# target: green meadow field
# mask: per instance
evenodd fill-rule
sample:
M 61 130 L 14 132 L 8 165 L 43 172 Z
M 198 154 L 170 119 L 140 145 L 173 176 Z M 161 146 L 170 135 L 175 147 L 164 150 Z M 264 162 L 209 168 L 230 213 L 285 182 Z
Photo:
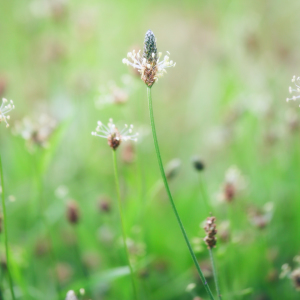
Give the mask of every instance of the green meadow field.
M 15 108 L 5 114 L 5 102 L 0 110 L 1 203 L 0 210 L 0 300 L 222 300 L 300 300 L 300 114 L 297 79 L 300 74 L 300 3 L 296 0 L 227 0 L 146 1 L 120 0 L 0 0 L 0 107 L 2 99 L 13 100 Z M 209 295 L 200 278 L 169 200 L 159 168 L 151 128 L 147 98 L 147 86 L 136 69 L 126 63 L 128 52 L 143 50 L 145 34 L 150 29 L 154 33 L 158 52 L 162 52 L 163 66 L 176 62 L 151 88 L 157 136 L 167 182 L 193 252 L 213 295 Z M 216 246 L 211 249 L 204 243 L 206 219 L 215 216 Z M 93 136 L 98 120 L 109 128 L 107 132 L 96 131 L 109 139 Z M 133 124 L 132 132 L 121 133 L 125 124 Z M 119 144 L 115 150 L 109 146 L 114 137 Z M 214 274 L 218 278 L 220 295 L 216 291 Z M 210 253 L 214 255 L 215 271 L 211 264 Z M 107 125 L 112 117 L 115 126 Z M 295 89 L 290 96 L 289 86 Z M 296 82 L 290 82 L 295 74 Z

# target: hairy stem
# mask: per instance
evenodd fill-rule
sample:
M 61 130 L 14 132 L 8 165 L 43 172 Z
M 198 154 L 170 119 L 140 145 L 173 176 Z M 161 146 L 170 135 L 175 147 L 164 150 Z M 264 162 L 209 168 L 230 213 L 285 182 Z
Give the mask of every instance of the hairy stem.
M 211 248 L 210 247 L 209 251 L 211 263 L 212 266 L 214 279 L 217 293 L 217 295 L 219 299 L 220 300 L 222 299 L 220 290 L 218 280 L 217 271 L 215 266 L 214 257 L 213 253 Z
M 4 225 L 4 234 L 5 248 L 6 256 L 7 270 L 9 282 L 10 292 L 11 290 L 12 299 L 15 300 L 15 297 L 13 288 L 13 284 L 11 275 L 10 270 L 10 260 L 8 244 L 8 239 L 7 222 L 7 218 L 5 200 L 5 195 L 4 184 L 3 171 L 1 157 L 0 155 L 0 169 L 1 183 L 2 193 L 1 191 L 2 199 L 3 221 Z
M 135 285 L 134 274 L 133 269 L 130 262 L 129 252 L 127 246 L 126 240 L 126 235 L 123 218 L 122 209 L 121 198 L 120 187 L 119 182 L 117 165 L 116 152 L 117 151 L 113 150 L 113 161 L 115 177 L 116 188 L 117 192 L 118 204 L 120 218 L 121 224 L 122 234 L 124 246 L 126 254 L 127 260 L 131 275 L 132 287 L 133 287 L 134 299 L 136 300 L 138 299 L 137 294 L 136 286 Z
M 172 197 L 164 170 L 162 161 L 159 148 L 156 132 L 153 111 L 151 91 L 151 88 L 148 87 L 147 90 L 148 102 L 149 108 L 150 118 L 155 149 L 156 150 L 157 158 L 162 178 L 173 210 L 180 228 L 195 265 L 199 275 L 204 285 L 205 289 L 209 296 L 211 300 L 215 300 L 214 299 L 213 295 L 203 274 L 201 270 L 194 252 L 192 248 L 179 215 Z

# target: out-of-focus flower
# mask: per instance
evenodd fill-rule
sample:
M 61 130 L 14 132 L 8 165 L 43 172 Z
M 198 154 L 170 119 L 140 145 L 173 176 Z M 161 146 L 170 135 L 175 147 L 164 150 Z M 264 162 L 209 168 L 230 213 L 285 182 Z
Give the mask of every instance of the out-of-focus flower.
M 67 209 L 66 213 L 67 219 L 68 220 L 70 224 L 77 224 L 79 220 L 79 209 L 77 204 L 74 200 L 70 200 L 67 205 Z
M 105 196 L 101 196 L 98 202 L 98 205 L 101 212 L 108 213 L 111 211 L 111 199 Z
M 71 266 L 69 264 L 65 263 L 58 263 L 56 266 L 55 270 L 59 281 L 61 284 L 65 284 L 66 283 L 70 280 L 73 274 L 73 270 Z M 70 299 L 72 299 L 71 297 Z
M 74 291 L 72 290 L 70 290 L 69 292 L 68 290 L 65 300 L 78 300 L 78 299 Z
M 295 269 L 291 274 L 291 278 L 294 284 L 295 289 L 298 291 L 300 291 L 300 269 Z
M 0 123 L 4 121 L 6 123 L 6 127 L 9 127 L 8 120 L 11 118 L 9 117 L 11 116 L 7 115 L 11 110 L 15 108 L 15 107 L 12 100 L 11 99 L 8 103 L 8 100 L 4 98 L 2 99 L 2 103 L 0 107 Z
M 269 202 L 265 204 L 262 211 L 259 210 L 254 208 L 250 209 L 249 213 L 249 217 L 251 222 L 254 226 L 260 228 L 258 229 L 262 229 L 264 228 L 268 225 L 272 218 L 273 214 L 273 203 L 271 202 Z
M 205 166 L 204 162 L 197 156 L 193 156 L 195 157 L 192 157 L 192 162 L 193 166 L 196 171 L 200 171 L 199 172 L 204 170 Z
M 294 82 L 294 88 L 290 86 L 289 89 L 290 94 L 296 93 L 290 98 L 286 98 L 287 103 L 288 102 L 292 100 L 293 101 L 295 101 L 300 98 L 300 77 L 293 76 L 292 81 L 293 84 Z
M 282 264 L 281 271 L 281 272 L 279 276 L 280 279 L 287 277 L 291 272 L 291 268 L 288 264 L 284 264 L 283 266 Z
M 7 85 L 7 81 L 5 77 L 0 75 L 0 96 L 1 98 L 4 94 L 6 90 Z
M 156 39 L 152 31 L 148 30 L 145 36 L 144 47 L 144 51 L 142 56 L 141 51 L 135 52 L 135 50 L 126 54 L 128 58 L 124 58 L 123 61 L 124 64 L 130 65 L 139 71 L 141 75 L 141 79 L 145 82 L 148 87 L 152 87 L 153 84 L 161 77 L 166 73 L 166 68 L 171 67 L 175 67 L 176 63 L 171 60 L 170 62 L 169 57 L 170 54 L 169 51 L 162 61 L 160 61 L 162 54 L 161 52 L 157 53 Z
M 121 78 L 122 86 L 117 86 L 115 82 L 111 81 L 106 86 L 102 86 L 98 89 L 100 94 L 95 100 L 95 104 L 96 108 L 101 109 L 105 106 L 110 104 L 113 105 L 113 104 L 118 105 L 123 104 L 127 102 L 130 95 L 133 91 L 135 89 L 134 84 L 134 82 L 131 75 L 123 75 Z
M 167 164 L 165 168 L 165 173 L 168 180 L 172 179 L 177 175 L 181 165 L 181 160 L 177 158 L 173 159 L 169 162 Z
M 232 202 L 236 196 L 238 192 L 242 190 L 246 187 L 246 183 L 245 180 L 240 171 L 237 167 L 233 166 L 228 169 L 225 175 L 225 180 L 222 189 L 222 191 L 219 197 L 221 201 Z
M 47 148 L 49 140 L 57 126 L 57 121 L 46 114 L 41 114 L 37 119 L 33 121 L 26 117 L 20 122 L 16 124 L 14 130 L 16 134 L 20 134 L 27 142 L 27 145 L 30 151 L 34 150 L 33 146 L 38 146 L 43 148 Z
M 286 113 L 285 117 L 288 127 L 291 132 L 294 132 L 298 130 L 299 128 L 300 123 L 299 120 L 299 115 L 293 110 L 288 110 Z
M 92 132 L 92 135 L 97 136 L 108 139 L 108 144 L 114 151 L 118 148 L 122 141 L 126 141 L 130 140 L 137 141 L 137 139 L 138 133 L 132 134 L 133 125 L 128 126 L 126 123 L 124 128 L 120 131 L 118 129 L 115 124 L 114 124 L 112 119 L 110 119 L 108 125 L 106 126 L 99 121 L 98 120 L 98 125 L 95 132 Z
M 123 162 L 129 164 L 134 162 L 135 158 L 135 150 L 134 146 L 132 142 L 127 142 L 124 146 L 121 153 L 121 158 Z
M 65 14 L 66 12 L 67 4 L 68 0 L 32 0 L 30 4 L 30 10 L 33 16 L 37 17 L 38 18 L 53 17 L 53 18 L 58 20 L 62 18 Z

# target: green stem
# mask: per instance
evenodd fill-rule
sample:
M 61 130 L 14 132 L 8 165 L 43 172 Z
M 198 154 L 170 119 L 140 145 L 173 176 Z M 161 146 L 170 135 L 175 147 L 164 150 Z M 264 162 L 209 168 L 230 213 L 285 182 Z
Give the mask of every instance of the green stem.
M 206 210 L 208 215 L 211 211 L 211 207 L 210 207 L 208 198 L 206 189 L 204 188 L 204 184 L 202 178 L 201 179 L 201 174 L 199 174 L 200 192 L 201 190 L 202 197 L 205 204 Z
M 43 178 L 44 178 L 43 174 L 39 169 L 39 165 L 38 161 L 35 160 L 35 174 L 37 182 L 38 198 L 38 205 L 36 206 L 39 206 L 38 217 L 41 221 L 46 231 L 46 234 L 48 238 L 50 244 L 49 257 L 51 264 L 54 268 L 54 282 L 56 290 L 57 295 L 56 295 L 58 300 L 60 299 L 61 290 L 60 289 L 60 285 L 56 269 L 57 261 L 58 261 L 54 250 L 53 242 L 50 225 L 49 224 L 47 218 L 45 214 L 45 208 L 46 208 L 44 196 L 44 183 Z
M 129 268 L 130 269 L 132 285 L 134 294 L 134 299 L 136 300 L 138 299 L 137 294 L 136 286 L 135 285 L 134 274 L 133 269 L 130 262 L 129 252 L 127 246 L 126 239 L 127 241 L 126 236 L 123 218 L 122 209 L 121 198 L 120 187 L 119 182 L 117 165 L 116 152 L 117 151 L 113 150 L 113 161 L 115 177 L 116 188 L 117 192 L 118 204 L 120 218 L 121 224 L 123 241 L 127 259 Z
M 213 271 L 213 273 L 216 289 L 218 298 L 220 299 L 218 300 L 222 300 L 221 294 L 218 281 L 217 271 L 215 265 L 214 257 L 213 254 L 212 249 L 209 249 L 210 258 Z
M 6 256 L 7 270 L 9 282 L 10 292 L 11 290 L 12 299 L 15 300 L 15 297 L 13 289 L 13 284 L 11 275 L 10 270 L 10 261 L 8 243 L 7 223 L 6 207 L 5 202 L 4 184 L 3 171 L 1 157 L 0 155 L 0 168 L 1 184 L 2 190 L 1 195 L 2 193 L 2 204 L 3 214 L 4 232 L 4 236 L 5 246 Z
M 214 299 L 213 295 L 203 274 L 201 270 L 194 252 L 192 249 L 190 242 L 188 238 L 181 220 L 172 197 L 165 174 L 161 157 L 157 138 L 154 120 L 153 109 L 152 103 L 151 88 L 148 87 L 147 90 L 148 101 L 149 107 L 150 118 L 154 143 L 156 151 L 157 157 L 158 162 L 161 174 L 170 202 L 184 238 L 191 255 L 194 263 L 198 272 L 198 273 L 211 300 L 215 300 Z

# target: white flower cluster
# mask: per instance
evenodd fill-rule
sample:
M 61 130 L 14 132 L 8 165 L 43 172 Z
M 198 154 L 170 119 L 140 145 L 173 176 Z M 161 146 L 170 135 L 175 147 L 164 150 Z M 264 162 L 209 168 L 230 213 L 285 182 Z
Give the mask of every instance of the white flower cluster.
M 6 124 L 6 127 L 9 127 L 8 121 L 10 118 L 10 116 L 6 114 L 9 112 L 13 109 L 15 108 L 15 107 L 12 100 L 11 99 L 8 103 L 8 100 L 4 98 L 3 97 L 2 102 L 0 109 L 0 124 L 3 120 Z
M 292 80 L 293 84 L 294 82 L 295 88 L 292 88 L 290 85 L 289 90 L 290 94 L 294 93 L 294 92 L 298 93 L 298 95 L 294 95 L 290 98 L 287 98 L 286 100 L 287 102 L 291 100 L 295 101 L 300 98 L 300 77 L 293 76 Z

